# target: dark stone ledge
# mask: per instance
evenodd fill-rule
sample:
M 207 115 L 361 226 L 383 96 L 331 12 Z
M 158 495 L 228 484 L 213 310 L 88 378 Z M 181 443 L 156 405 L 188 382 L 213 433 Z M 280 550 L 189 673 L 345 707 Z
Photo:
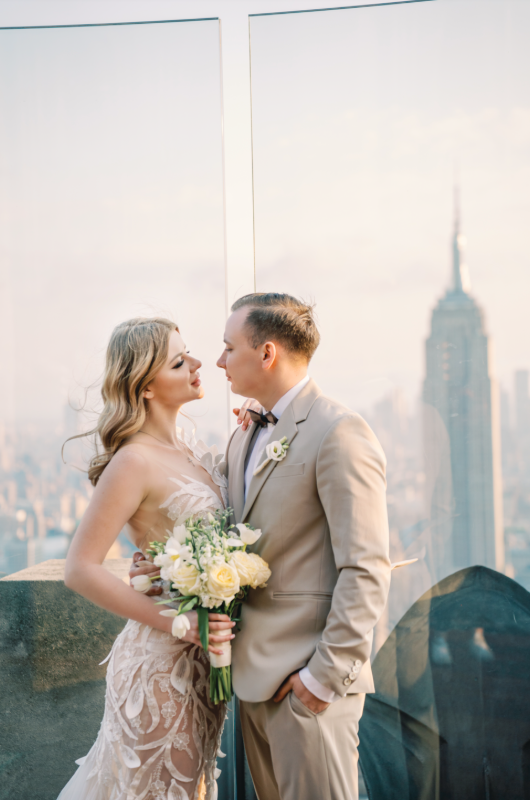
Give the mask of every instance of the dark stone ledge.
M 94 605 L 64 586 L 64 560 L 52 560 L 0 579 L 0 800 L 55 800 L 61 789 L 76 769 L 75 760 L 86 754 L 95 740 L 103 715 L 106 667 L 98 665 L 108 654 L 116 636 L 124 628 L 125 620 Z M 105 561 L 106 569 L 125 579 L 130 563 L 129 558 Z

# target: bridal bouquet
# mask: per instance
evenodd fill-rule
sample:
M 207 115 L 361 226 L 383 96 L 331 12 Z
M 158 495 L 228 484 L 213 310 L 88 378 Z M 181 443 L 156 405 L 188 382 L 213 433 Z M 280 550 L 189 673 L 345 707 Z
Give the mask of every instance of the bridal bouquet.
M 268 564 L 257 554 L 246 552 L 247 546 L 257 542 L 262 532 L 244 524 L 229 525 L 231 510 L 227 509 L 197 520 L 190 518 L 182 525 L 176 526 L 166 542 L 151 542 L 148 552 L 161 569 L 161 579 L 170 583 L 170 598 L 160 604 L 179 603 L 178 609 L 165 609 L 160 614 L 174 617 L 172 631 L 173 635 L 181 638 L 189 628 L 189 622 L 184 613 L 193 609 L 197 611 L 201 643 L 211 662 L 210 681 L 210 697 L 215 704 L 232 698 L 231 651 L 231 642 L 216 643 L 216 647 L 223 651 L 223 655 L 208 653 L 209 637 L 209 611 L 228 615 L 232 621 L 239 621 L 241 606 L 251 588 L 263 588 L 271 574 Z

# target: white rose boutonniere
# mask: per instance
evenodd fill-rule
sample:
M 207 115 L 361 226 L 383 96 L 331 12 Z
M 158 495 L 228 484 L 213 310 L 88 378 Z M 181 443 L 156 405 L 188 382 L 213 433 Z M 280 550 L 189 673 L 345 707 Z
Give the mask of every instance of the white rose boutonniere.
M 287 443 L 287 437 L 283 437 L 282 440 L 270 442 L 266 447 L 266 453 L 267 457 L 258 467 L 253 473 L 254 477 L 258 474 L 272 461 L 278 462 L 283 460 L 287 453 L 289 446 Z

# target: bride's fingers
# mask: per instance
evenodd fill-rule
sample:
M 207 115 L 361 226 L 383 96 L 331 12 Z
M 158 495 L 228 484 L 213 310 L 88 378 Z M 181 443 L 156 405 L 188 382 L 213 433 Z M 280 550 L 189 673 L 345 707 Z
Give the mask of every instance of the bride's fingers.
M 224 614 L 213 613 L 209 613 L 209 621 L 212 622 L 231 622 L 230 618 L 228 615 Z
M 247 429 L 253 422 L 248 412 L 248 409 L 254 406 L 260 408 L 259 404 L 256 404 L 254 400 L 248 399 L 243 404 L 239 412 L 239 416 L 238 423 L 240 418 L 241 420 L 242 431 L 246 431 Z
M 242 430 L 245 431 L 252 424 L 252 420 L 248 412 L 249 407 L 255 409 L 253 410 L 257 410 L 262 407 L 255 401 L 251 399 L 246 399 L 240 408 L 234 408 L 233 412 L 237 417 L 237 424 L 242 424 Z
M 216 649 L 211 646 L 209 646 L 208 651 L 209 652 L 219 655 L 224 655 L 223 651 L 219 649 Z
M 242 430 L 245 431 L 252 422 L 250 416 L 244 408 L 234 408 L 233 412 L 237 417 L 237 424 L 242 426 Z
M 224 622 L 210 622 L 209 625 L 210 630 L 222 630 L 229 629 L 235 626 L 235 622 L 228 621 Z
M 134 569 L 134 576 L 146 574 L 152 575 L 156 574 L 160 575 L 160 568 L 153 564 L 149 562 L 139 562 L 131 569 Z

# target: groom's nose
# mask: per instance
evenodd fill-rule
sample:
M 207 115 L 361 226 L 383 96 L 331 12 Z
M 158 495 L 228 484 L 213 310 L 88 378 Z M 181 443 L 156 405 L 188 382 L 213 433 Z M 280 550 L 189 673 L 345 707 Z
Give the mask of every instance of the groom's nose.
M 219 368 L 226 369 L 226 362 L 225 353 L 223 352 L 217 361 L 216 364 Z

